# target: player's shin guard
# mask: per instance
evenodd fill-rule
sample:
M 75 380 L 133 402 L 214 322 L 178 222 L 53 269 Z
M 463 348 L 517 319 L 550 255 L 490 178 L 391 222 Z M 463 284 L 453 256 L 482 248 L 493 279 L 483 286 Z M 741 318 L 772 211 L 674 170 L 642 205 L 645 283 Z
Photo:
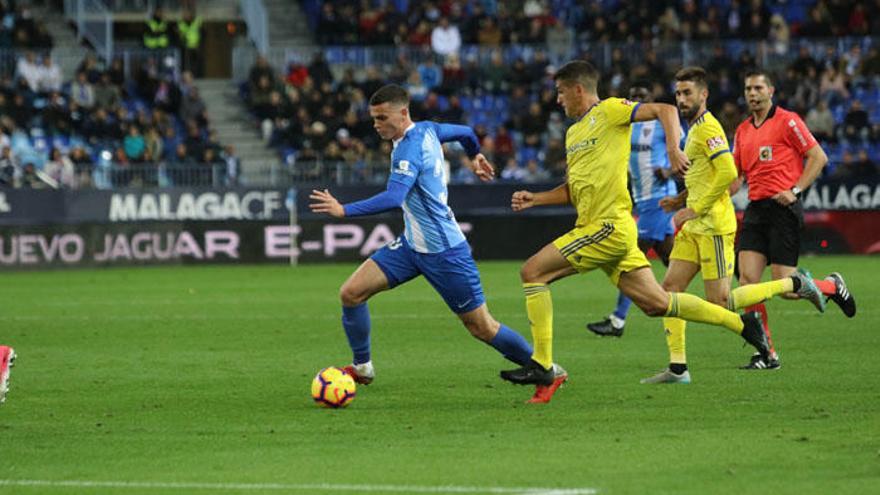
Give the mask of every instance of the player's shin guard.
M 689 321 L 722 326 L 740 335 L 744 326 L 739 315 L 720 306 L 708 302 L 696 296 L 686 293 L 670 293 L 669 305 L 665 316 L 680 318 Z
M 534 348 L 532 359 L 548 370 L 552 365 L 552 335 L 553 317 L 552 300 L 548 285 L 540 283 L 524 283 L 523 287 L 526 297 L 526 303 L 527 315 L 530 322 Z
M 771 332 L 768 321 L 768 314 L 765 306 L 762 302 L 761 304 L 756 304 L 745 308 L 747 312 L 756 312 L 760 314 L 765 332 L 770 346 L 771 356 L 776 356 L 776 352 L 774 343 L 771 336 Z
M 370 353 L 370 327 L 371 329 L 370 317 L 367 303 L 363 303 L 357 306 L 349 307 L 343 306 L 342 311 L 342 324 L 349 342 L 350 347 L 353 353 L 353 363 L 358 364 L 365 363 L 371 360 Z
M 533 349 L 522 335 L 506 326 L 502 323 L 495 337 L 488 343 L 494 348 L 502 354 L 507 359 L 521 366 L 523 366 L 529 362 L 533 353 Z
M 668 318 L 663 318 L 664 331 L 670 356 L 670 363 L 683 364 L 687 363 L 686 356 L 686 342 L 685 337 L 686 321 L 679 318 Z
M 793 291 L 793 280 L 789 276 L 785 278 L 762 283 L 743 285 L 732 290 L 729 299 L 729 309 L 734 310 L 745 308 L 761 303 L 766 300 L 781 294 L 789 293 Z

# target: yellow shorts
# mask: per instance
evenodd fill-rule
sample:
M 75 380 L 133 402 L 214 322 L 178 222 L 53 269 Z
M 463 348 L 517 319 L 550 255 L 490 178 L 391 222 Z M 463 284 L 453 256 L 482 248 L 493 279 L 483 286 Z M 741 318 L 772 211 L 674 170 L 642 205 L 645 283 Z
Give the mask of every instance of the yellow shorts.
M 605 272 L 615 286 L 618 284 L 620 274 L 651 265 L 638 247 L 635 223 L 631 226 L 607 223 L 590 225 L 583 227 L 577 227 L 556 239 L 553 243 L 575 270 L 582 273 L 598 268 Z
M 734 270 L 734 241 L 735 233 L 719 235 L 708 235 L 695 234 L 682 230 L 676 236 L 670 258 L 686 261 L 699 265 L 703 280 L 716 280 L 726 277 L 731 277 Z

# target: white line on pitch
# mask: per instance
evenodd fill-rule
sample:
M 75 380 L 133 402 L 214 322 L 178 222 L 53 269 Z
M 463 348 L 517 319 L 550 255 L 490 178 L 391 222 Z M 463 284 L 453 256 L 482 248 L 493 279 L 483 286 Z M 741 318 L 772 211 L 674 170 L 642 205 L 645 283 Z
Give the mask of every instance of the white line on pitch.
M 328 484 L 243 483 L 162 482 L 104 481 L 66 480 L 28 480 L 0 479 L 0 486 L 75 488 L 115 488 L 145 490 L 167 490 L 171 489 L 186 490 L 291 491 L 323 491 L 374 492 L 453 494 L 504 494 L 527 495 L 595 495 L 598 490 L 591 488 L 563 488 L 440 486 L 380 485 Z

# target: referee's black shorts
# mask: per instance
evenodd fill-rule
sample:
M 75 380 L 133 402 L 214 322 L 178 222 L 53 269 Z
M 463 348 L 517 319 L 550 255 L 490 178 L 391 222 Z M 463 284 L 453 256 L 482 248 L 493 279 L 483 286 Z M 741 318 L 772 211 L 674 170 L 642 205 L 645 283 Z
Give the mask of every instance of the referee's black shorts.
M 769 198 L 750 202 L 744 214 L 742 226 L 738 241 L 737 252 L 745 250 L 754 251 L 764 254 L 768 260 L 768 264 L 776 264 L 788 266 L 797 266 L 801 241 L 801 234 L 803 227 L 803 207 L 800 200 L 788 206 L 784 206 Z

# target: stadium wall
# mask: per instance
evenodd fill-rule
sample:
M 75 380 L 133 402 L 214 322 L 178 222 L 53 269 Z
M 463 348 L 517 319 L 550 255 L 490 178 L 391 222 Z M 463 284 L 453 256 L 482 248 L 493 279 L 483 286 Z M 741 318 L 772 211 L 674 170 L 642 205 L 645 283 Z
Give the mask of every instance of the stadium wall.
M 357 261 L 394 238 L 402 229 L 402 219 L 396 212 L 368 218 L 332 219 L 308 213 L 308 197 L 291 189 L 265 188 L 234 188 L 226 189 L 185 189 L 93 191 L 50 191 L 0 190 L 0 269 L 81 266 L 210 263 L 288 263 L 292 255 L 302 262 Z M 450 186 L 450 201 L 478 259 L 524 259 L 573 225 L 574 213 L 572 208 L 536 209 L 514 215 L 509 208 L 509 197 L 521 184 Z M 805 253 L 844 253 L 871 254 L 880 252 L 880 185 L 856 181 L 826 182 L 815 185 L 804 195 L 805 231 L 802 248 Z M 344 187 L 333 191 L 344 202 L 380 191 L 379 187 Z M 298 225 L 291 225 L 289 206 L 296 202 L 299 214 Z M 738 207 L 744 206 L 742 198 L 737 198 Z

